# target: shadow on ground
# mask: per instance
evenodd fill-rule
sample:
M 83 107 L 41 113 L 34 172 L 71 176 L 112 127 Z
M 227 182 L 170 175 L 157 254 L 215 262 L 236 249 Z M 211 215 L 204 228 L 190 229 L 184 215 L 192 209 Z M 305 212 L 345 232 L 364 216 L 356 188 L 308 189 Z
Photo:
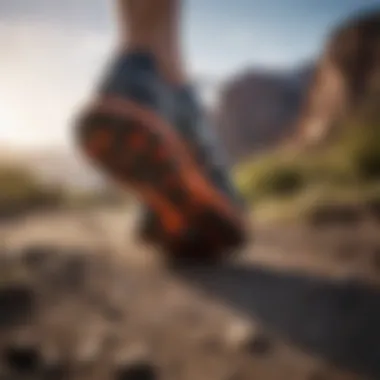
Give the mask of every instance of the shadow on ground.
M 380 378 L 380 292 L 360 282 L 334 282 L 327 279 L 273 271 L 245 265 L 214 268 L 191 267 L 177 269 L 177 274 L 197 287 L 261 322 L 304 350 L 319 355 L 335 364 L 371 377 Z

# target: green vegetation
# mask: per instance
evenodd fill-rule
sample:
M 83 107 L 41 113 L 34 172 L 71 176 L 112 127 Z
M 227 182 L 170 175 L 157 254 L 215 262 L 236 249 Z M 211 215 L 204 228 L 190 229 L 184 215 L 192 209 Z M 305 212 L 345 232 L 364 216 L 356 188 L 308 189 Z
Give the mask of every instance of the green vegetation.
M 3 212 L 10 212 L 14 210 L 28 209 L 47 206 L 55 206 L 62 202 L 63 196 L 62 190 L 53 186 L 48 186 L 42 183 L 28 170 L 22 167 L 10 166 L 2 166 L 0 169 L 0 210 Z
M 65 192 L 64 203 L 65 206 L 71 208 L 90 208 L 103 205 L 106 206 L 119 206 L 122 204 L 128 204 L 130 200 L 129 197 L 124 194 L 116 189 L 106 188 L 108 189 L 89 191 L 70 191 L 68 190 Z
M 98 191 L 75 191 L 43 182 L 29 170 L 24 167 L 16 166 L 2 165 L 0 168 L 0 214 L 5 216 L 28 212 L 34 210 L 49 209 L 63 207 L 73 207 L 77 208 L 90 207 L 106 204 L 113 204 L 122 202 L 123 198 L 120 194 L 109 189 Z
M 287 150 L 279 151 L 262 156 L 241 165 L 236 170 L 236 182 L 246 199 L 258 210 L 264 210 L 265 217 L 291 217 L 298 216 L 322 202 L 341 202 L 364 201 L 368 198 L 380 193 L 380 124 L 375 124 L 362 126 L 354 125 L 347 125 L 343 130 L 345 131 L 338 141 L 322 149 L 295 153 Z

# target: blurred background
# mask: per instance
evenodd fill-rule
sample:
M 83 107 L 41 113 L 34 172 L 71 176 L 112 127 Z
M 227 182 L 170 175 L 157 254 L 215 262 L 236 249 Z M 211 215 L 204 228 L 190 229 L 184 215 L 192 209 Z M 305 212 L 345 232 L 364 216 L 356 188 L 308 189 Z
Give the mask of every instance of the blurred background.
M 0 0 L 0 215 L 0 346 L 0 378 L 60 378 L 181 379 L 304 379 L 317 380 L 380 378 L 380 369 L 375 365 L 367 372 L 369 364 L 356 367 L 292 345 L 263 321 L 242 315 L 241 311 L 193 292 L 193 287 L 157 266 L 155 251 L 135 239 L 136 204 L 132 197 L 113 187 L 82 159 L 72 142 L 70 122 L 92 91 L 116 43 L 115 4 L 105 0 Z M 184 48 L 188 69 L 206 104 L 217 133 L 225 145 L 232 162 L 231 173 L 248 204 L 253 226 L 252 241 L 242 256 L 242 265 L 255 265 L 341 280 L 357 279 L 377 287 L 380 270 L 380 62 L 380 0 L 234 0 L 190 0 L 186 2 L 184 25 Z

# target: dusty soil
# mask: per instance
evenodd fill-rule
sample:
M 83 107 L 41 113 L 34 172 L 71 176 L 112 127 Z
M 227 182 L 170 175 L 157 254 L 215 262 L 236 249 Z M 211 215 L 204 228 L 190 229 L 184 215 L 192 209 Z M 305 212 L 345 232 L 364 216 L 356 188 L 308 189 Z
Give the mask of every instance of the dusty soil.
M 336 326 L 345 325 L 345 315 L 355 315 L 349 310 L 337 321 L 335 305 L 321 300 L 328 287 L 328 299 L 342 301 L 340 291 L 331 290 L 324 280 L 339 284 L 355 280 L 377 289 L 380 267 L 380 239 L 377 226 L 369 220 L 359 226 L 331 227 L 318 231 L 308 226 L 257 226 L 252 243 L 230 264 L 232 269 L 188 268 L 174 272 L 165 268 L 154 249 L 142 245 L 134 239 L 134 213 L 121 210 L 100 210 L 83 212 L 63 212 L 34 216 L 2 225 L 0 229 L 2 246 L 1 257 L 0 306 L 0 379 L 143 379 L 184 380 L 346 380 L 380 378 L 380 371 L 375 359 L 362 358 L 354 346 L 367 347 L 373 351 L 377 341 L 371 342 L 355 333 L 350 344 L 347 337 L 354 329 L 350 326 L 339 335 L 329 322 L 332 317 Z M 369 301 L 354 308 L 356 314 L 370 313 L 378 302 L 377 293 Z M 309 294 L 317 294 L 318 305 L 309 302 Z M 312 293 L 307 293 L 308 279 L 314 279 Z M 344 292 L 346 299 L 359 292 L 355 286 L 354 291 Z

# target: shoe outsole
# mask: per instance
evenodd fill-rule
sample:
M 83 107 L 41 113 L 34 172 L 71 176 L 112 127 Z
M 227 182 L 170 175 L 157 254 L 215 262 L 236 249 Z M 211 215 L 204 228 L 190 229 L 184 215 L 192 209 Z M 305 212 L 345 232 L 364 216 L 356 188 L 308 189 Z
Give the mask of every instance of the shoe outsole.
M 165 248 L 173 252 L 182 252 L 188 247 L 192 247 L 193 252 L 201 247 L 216 252 L 223 248 L 236 245 L 243 239 L 244 222 L 226 197 L 212 185 L 193 159 L 191 154 L 174 130 L 153 112 L 132 101 L 113 97 L 108 97 L 95 101 L 82 115 L 77 125 L 78 141 L 84 153 L 108 175 L 122 186 L 134 191 L 139 198 L 152 209 L 161 223 L 156 237 Z

